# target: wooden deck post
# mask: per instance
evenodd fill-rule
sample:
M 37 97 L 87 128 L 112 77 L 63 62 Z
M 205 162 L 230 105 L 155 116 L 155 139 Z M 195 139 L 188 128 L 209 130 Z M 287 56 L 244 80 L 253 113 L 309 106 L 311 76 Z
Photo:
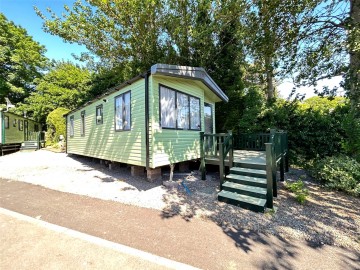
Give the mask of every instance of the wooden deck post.
M 273 189 L 273 196 L 276 197 L 277 197 L 277 160 L 275 148 L 275 141 L 272 145 L 272 171 Z M 280 161 L 281 163 L 281 159 L 280 157 Z
M 204 143 L 204 132 L 200 132 L 200 162 L 201 178 L 202 180 L 206 180 L 206 173 L 205 160 Z
M 220 190 L 222 190 L 222 185 L 224 181 L 224 154 L 223 147 L 223 143 L 222 140 L 219 144 L 219 164 L 220 180 Z
M 273 167 L 272 163 L 273 159 L 273 153 L 272 143 L 265 143 L 266 151 L 266 171 L 267 185 L 266 202 L 266 206 L 269 208 L 273 208 Z
M 234 142 L 232 132 L 230 129 L 228 132 L 231 137 L 230 138 L 230 144 L 229 159 L 229 168 L 232 168 L 233 167 L 234 153 L 233 155 L 234 147 Z
M 285 162 L 285 158 L 283 154 L 280 161 L 280 181 L 283 182 L 284 180 L 284 173 L 285 167 L 284 169 L 285 165 L 284 167 Z

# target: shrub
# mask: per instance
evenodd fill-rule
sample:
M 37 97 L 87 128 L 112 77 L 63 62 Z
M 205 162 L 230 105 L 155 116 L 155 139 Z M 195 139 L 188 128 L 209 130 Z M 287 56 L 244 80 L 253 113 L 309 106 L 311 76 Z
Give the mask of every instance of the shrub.
M 308 190 L 304 187 L 304 182 L 301 180 L 299 180 L 295 182 L 290 184 L 286 184 L 286 188 L 295 194 L 295 198 L 300 204 L 304 204 L 307 198 L 308 194 Z
M 70 111 L 69 110 L 65 108 L 60 107 L 52 111 L 47 117 L 47 118 L 46 122 L 48 126 L 48 130 L 47 135 L 48 140 L 47 144 L 53 144 L 58 142 L 59 141 L 59 137 L 60 135 L 64 135 L 65 137 L 66 127 L 66 123 L 65 119 L 63 115 Z
M 347 192 L 356 196 L 360 196 L 360 164 L 356 160 L 344 155 L 340 155 L 338 156 L 326 157 L 322 159 L 315 161 L 313 165 L 311 170 L 312 176 L 318 180 L 323 182 L 329 188 L 343 191 Z

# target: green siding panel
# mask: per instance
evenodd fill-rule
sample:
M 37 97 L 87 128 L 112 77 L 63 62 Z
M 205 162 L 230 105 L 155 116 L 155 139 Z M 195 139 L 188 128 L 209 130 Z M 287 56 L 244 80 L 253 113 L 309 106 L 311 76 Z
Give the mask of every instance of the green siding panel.
M 133 83 L 133 84 L 125 87 L 118 91 L 76 111 L 68 115 L 67 137 L 67 152 L 87 156 L 141 166 L 146 166 L 145 131 L 145 81 L 143 79 Z M 115 97 L 130 90 L 131 92 L 131 131 L 115 131 L 115 124 L 114 120 L 115 108 Z M 96 118 L 96 106 L 103 104 L 103 124 L 96 125 L 95 116 Z M 80 132 L 81 122 L 81 112 L 85 110 L 85 135 L 81 136 Z M 70 117 L 74 115 L 74 136 L 69 138 L 70 130 Z M 103 102 L 104 98 L 108 102 Z
M 188 80 L 177 78 L 161 76 L 152 76 L 149 85 L 151 85 L 149 94 L 151 103 L 150 108 L 150 167 L 154 168 L 157 167 L 189 160 L 200 158 L 200 131 L 188 130 L 181 130 L 161 129 L 159 121 L 159 84 L 161 84 L 180 91 L 187 94 L 200 98 L 201 116 L 201 127 L 204 131 L 204 101 L 213 105 L 213 109 L 215 108 L 213 100 L 205 96 L 209 90 L 206 87 L 194 82 L 193 80 Z

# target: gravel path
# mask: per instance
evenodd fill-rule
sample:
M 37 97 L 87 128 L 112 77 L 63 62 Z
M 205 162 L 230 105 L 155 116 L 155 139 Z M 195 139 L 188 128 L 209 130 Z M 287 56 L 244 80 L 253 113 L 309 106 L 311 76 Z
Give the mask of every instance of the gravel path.
M 123 167 L 111 171 L 106 167 L 85 157 L 69 156 L 63 153 L 55 153 L 42 150 L 35 152 L 20 152 L 0 157 L 0 178 L 26 182 L 65 192 L 79 194 L 149 208 L 160 210 L 164 217 L 179 215 L 185 219 L 200 218 L 213 221 L 225 230 L 238 229 L 255 231 L 279 236 L 286 239 L 299 239 L 306 240 L 316 245 L 326 244 L 345 247 L 360 251 L 360 199 L 349 196 L 340 192 L 328 191 L 317 184 L 301 170 L 291 170 L 286 175 L 287 181 L 294 181 L 303 176 L 305 184 L 309 191 L 309 200 L 303 205 L 298 204 L 291 193 L 280 182 L 278 198 L 274 200 L 277 211 L 270 211 L 265 214 L 256 213 L 217 201 L 216 195 L 218 191 L 219 183 L 218 175 L 214 174 L 210 175 L 207 181 L 201 181 L 199 176 L 195 174 L 184 176 L 171 187 L 164 187 L 161 181 L 150 183 L 139 177 L 131 177 L 129 168 Z M 188 189 L 182 185 L 182 181 Z

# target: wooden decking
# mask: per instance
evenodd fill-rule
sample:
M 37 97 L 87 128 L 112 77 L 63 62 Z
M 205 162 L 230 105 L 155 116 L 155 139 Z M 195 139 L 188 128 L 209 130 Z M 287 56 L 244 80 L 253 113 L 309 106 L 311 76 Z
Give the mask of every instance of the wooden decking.
M 258 164 L 265 165 L 266 163 L 266 156 L 264 151 L 256 151 L 238 150 L 234 150 L 234 163 L 239 163 Z M 219 165 L 219 157 L 217 156 L 206 156 L 205 159 L 206 164 Z M 225 166 L 229 166 L 229 161 L 227 157 L 225 160 Z

